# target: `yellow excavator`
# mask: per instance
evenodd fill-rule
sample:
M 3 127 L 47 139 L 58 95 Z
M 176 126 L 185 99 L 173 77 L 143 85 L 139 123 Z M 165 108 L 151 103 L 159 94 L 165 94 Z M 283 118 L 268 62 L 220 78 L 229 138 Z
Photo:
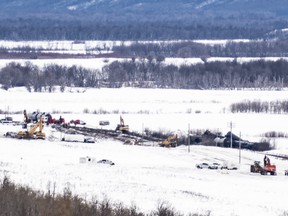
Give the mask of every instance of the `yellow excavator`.
M 176 135 L 172 135 L 168 136 L 168 138 L 159 143 L 161 144 L 158 144 L 162 147 L 176 147 L 178 144 L 178 138 L 177 133 Z
M 117 125 L 116 130 L 117 131 L 122 131 L 120 132 L 125 133 L 129 132 L 129 126 L 124 124 L 124 121 L 121 115 L 120 117 L 120 124 Z
M 26 131 L 20 131 L 18 132 L 16 137 L 20 139 L 45 139 L 45 133 L 42 132 L 43 126 L 43 121 L 41 116 L 39 120 L 36 124 L 32 124 L 29 130 L 27 127 L 27 123 L 31 122 L 30 121 L 26 112 L 26 110 L 24 110 L 24 120 L 25 122 L 23 127 L 28 129 Z M 38 131 L 35 130 L 39 129 L 38 130 Z

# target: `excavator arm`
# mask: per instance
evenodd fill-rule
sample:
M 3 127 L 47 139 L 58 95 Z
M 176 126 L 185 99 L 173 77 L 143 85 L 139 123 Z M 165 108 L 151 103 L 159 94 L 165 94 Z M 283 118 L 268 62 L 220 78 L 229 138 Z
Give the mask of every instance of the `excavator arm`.
M 26 131 L 22 131 L 18 132 L 17 136 L 19 137 L 17 138 L 28 138 L 28 139 L 30 138 L 45 139 L 45 133 L 42 132 L 43 126 L 43 121 L 41 116 L 39 121 L 40 122 L 38 122 L 31 128 L 29 129 L 31 130 Z M 34 133 L 36 132 L 36 135 L 34 138 Z M 37 132 L 36 131 L 37 129 L 38 127 L 39 129 Z
M 178 138 L 177 133 L 176 135 L 172 135 L 168 136 L 168 138 L 162 141 L 160 144 L 161 147 L 176 147 L 178 144 Z

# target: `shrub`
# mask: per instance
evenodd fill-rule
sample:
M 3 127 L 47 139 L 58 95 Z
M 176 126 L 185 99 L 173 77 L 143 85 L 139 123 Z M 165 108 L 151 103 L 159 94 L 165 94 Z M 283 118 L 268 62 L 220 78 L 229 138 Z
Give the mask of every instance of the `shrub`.
M 287 136 L 288 135 L 283 132 L 270 131 L 265 133 L 264 134 L 263 136 L 267 138 L 286 138 Z
M 89 114 L 90 112 L 88 108 L 85 108 L 83 111 L 84 114 Z
M 37 216 L 41 215 L 52 216 L 71 216 L 75 215 L 88 216 L 96 215 L 103 216 L 155 216 L 178 216 L 182 215 L 179 213 L 166 202 L 160 202 L 156 210 L 151 212 L 150 214 L 146 214 L 139 212 L 136 206 L 132 205 L 130 208 L 125 206 L 121 203 L 113 203 L 109 200 L 105 199 L 102 201 L 94 200 L 89 202 L 77 196 L 73 196 L 69 188 L 65 188 L 62 195 L 57 195 L 53 192 L 49 192 L 45 194 L 38 191 L 34 191 L 27 187 L 18 186 L 11 182 L 8 177 L 5 177 L 0 183 L 0 215 L 27 216 Z M 202 214 L 189 214 L 193 216 L 202 216 Z M 208 216 L 211 214 L 207 214 L 204 216 Z

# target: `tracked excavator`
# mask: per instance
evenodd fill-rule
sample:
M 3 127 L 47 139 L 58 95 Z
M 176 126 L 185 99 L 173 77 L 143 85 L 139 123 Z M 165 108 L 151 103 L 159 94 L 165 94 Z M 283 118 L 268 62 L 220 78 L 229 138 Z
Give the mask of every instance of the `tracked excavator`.
M 124 124 L 124 121 L 121 115 L 120 117 L 120 124 L 117 125 L 116 130 L 117 131 L 121 131 L 119 132 L 125 133 L 129 132 L 129 126 Z
M 42 132 L 43 127 L 43 123 L 42 118 L 41 116 L 39 120 L 37 123 L 30 126 L 30 129 L 26 128 L 28 129 L 24 131 L 19 131 L 17 134 L 17 138 L 22 139 L 45 139 L 45 133 Z M 38 131 L 35 130 L 39 129 L 38 130 Z
M 176 147 L 178 144 L 178 138 L 177 133 L 176 135 L 172 135 L 168 136 L 168 138 L 159 143 L 161 144 L 158 144 L 162 147 Z
M 24 110 L 24 122 L 22 126 L 23 129 L 27 129 L 26 130 L 20 131 L 17 133 L 11 132 L 7 132 L 5 136 L 8 137 L 16 138 L 21 139 L 45 139 L 45 133 L 42 132 L 43 128 L 43 122 L 42 115 L 39 120 L 39 121 L 33 124 L 32 123 L 28 129 L 28 123 L 32 122 L 31 121 L 28 116 L 26 110 Z

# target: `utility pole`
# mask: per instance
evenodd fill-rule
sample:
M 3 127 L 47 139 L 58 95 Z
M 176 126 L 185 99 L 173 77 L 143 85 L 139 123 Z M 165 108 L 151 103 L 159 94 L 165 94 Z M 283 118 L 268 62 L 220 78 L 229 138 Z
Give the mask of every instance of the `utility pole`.
M 7 119 L 7 116 L 9 116 L 9 106 L 7 106 L 7 111 L 4 112 L 5 119 Z
M 144 123 L 142 121 L 142 140 L 144 139 Z M 139 141 L 141 142 L 141 146 L 142 145 L 142 141 Z M 137 142 L 138 142 L 138 141 L 137 140 Z
M 230 123 L 230 146 L 232 149 L 232 120 Z
M 188 153 L 190 153 L 190 122 L 188 125 Z
M 231 120 L 229 124 L 230 130 L 230 148 L 232 148 L 232 140 L 233 142 L 232 135 L 232 129 L 234 125 Z
M 240 135 L 239 146 L 239 164 L 241 164 L 241 133 L 240 131 Z
M 219 128 L 217 128 L 216 137 L 215 141 L 216 145 L 217 148 L 218 145 L 218 140 Z

